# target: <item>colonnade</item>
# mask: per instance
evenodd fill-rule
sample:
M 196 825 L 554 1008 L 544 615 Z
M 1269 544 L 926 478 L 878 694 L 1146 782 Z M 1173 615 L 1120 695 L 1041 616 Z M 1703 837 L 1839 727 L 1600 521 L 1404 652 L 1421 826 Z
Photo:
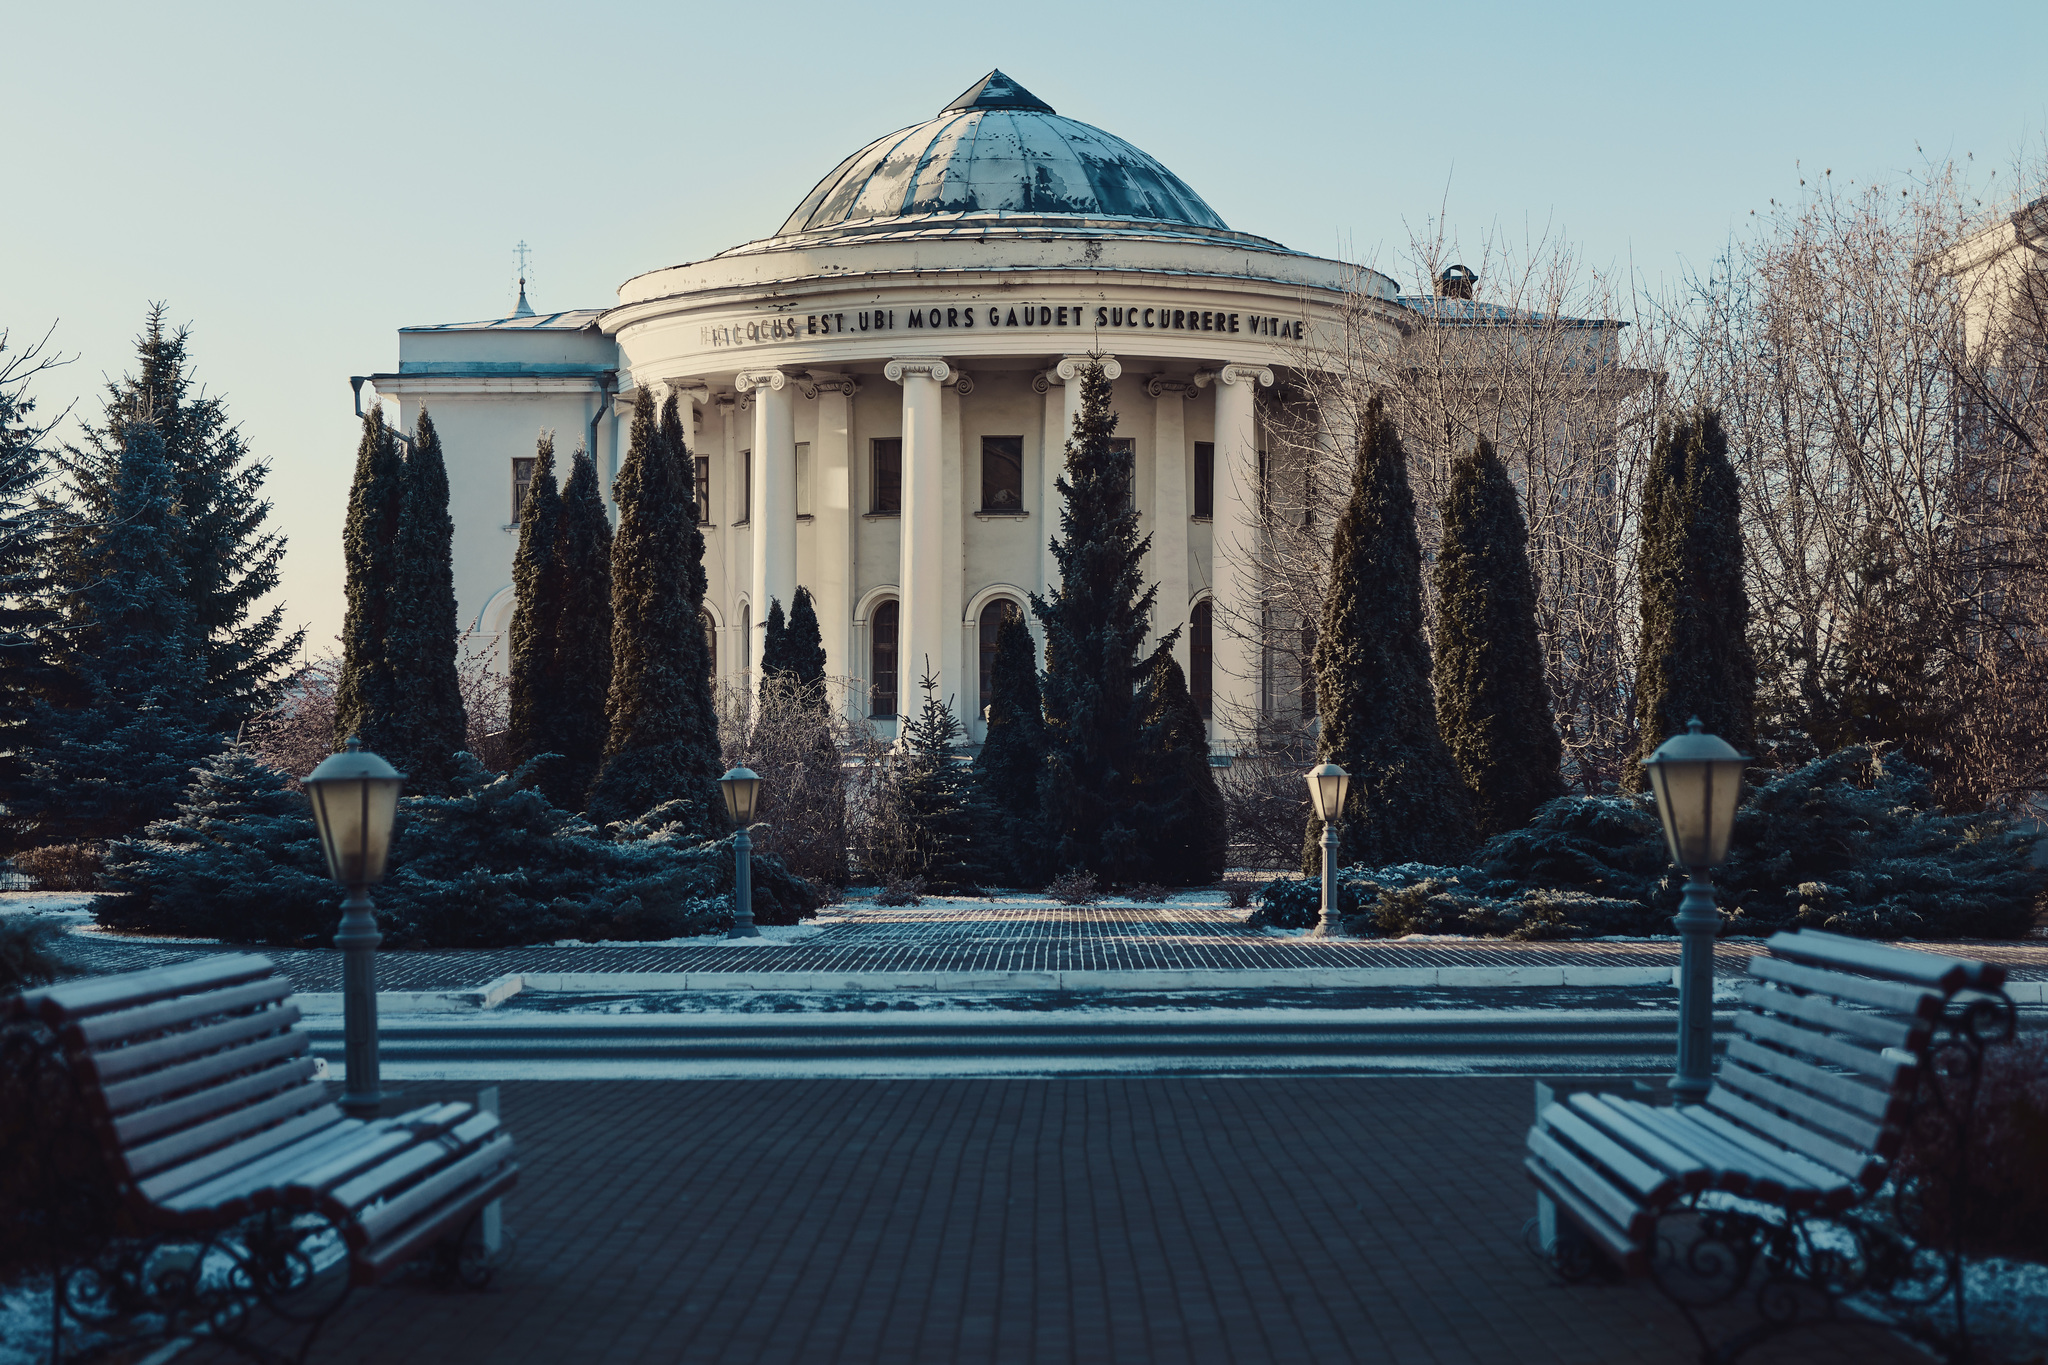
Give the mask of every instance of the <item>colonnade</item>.
M 757 678 L 767 603 L 792 604 L 797 581 L 797 516 L 794 401 L 799 391 L 819 404 L 810 489 L 819 565 L 813 592 L 832 672 L 864 674 L 852 661 L 854 477 L 850 418 L 856 381 L 843 375 L 761 368 L 738 372 L 733 387 L 752 402 L 751 465 L 743 518 L 752 526 L 750 563 L 733 563 L 732 536 L 723 537 L 727 582 L 745 582 L 753 614 L 745 646 L 745 667 Z M 897 590 L 899 605 L 899 708 L 910 711 L 927 658 L 968 713 L 962 548 L 963 465 L 958 405 L 973 381 L 943 357 L 907 356 L 888 360 L 883 377 L 901 388 L 902 477 Z M 1154 452 L 1188 452 L 1185 405 L 1212 389 L 1215 403 L 1212 550 L 1214 744 L 1224 752 L 1249 742 L 1260 706 L 1261 676 L 1251 567 L 1256 556 L 1259 466 L 1254 390 L 1275 380 L 1267 367 L 1229 364 L 1182 379 L 1159 375 L 1148 380 Z M 1114 356 L 1068 355 L 1033 379 L 1046 402 L 1035 585 L 1042 594 L 1059 583 L 1059 571 L 1048 544 L 1056 531 L 1064 447 L 1081 407 L 1080 370 L 1097 361 L 1111 380 L 1123 369 Z M 1187 529 L 1191 506 L 1186 459 L 1156 458 L 1150 507 L 1154 536 L 1146 577 L 1158 584 L 1161 623 L 1167 628 L 1186 619 L 1193 594 Z M 671 386 L 685 403 L 685 430 L 694 433 L 699 408 L 716 405 L 727 451 L 737 449 L 735 400 L 700 385 Z M 1190 666 L 1189 633 L 1184 629 L 1174 651 L 1185 670 Z M 741 521 L 729 495 L 722 522 Z

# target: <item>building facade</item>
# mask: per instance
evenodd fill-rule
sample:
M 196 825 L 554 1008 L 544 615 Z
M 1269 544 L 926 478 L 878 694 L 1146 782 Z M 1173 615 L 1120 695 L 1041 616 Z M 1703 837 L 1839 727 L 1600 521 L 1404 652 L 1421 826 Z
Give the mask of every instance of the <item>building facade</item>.
M 449 463 L 460 608 L 479 633 L 502 633 L 510 622 L 517 507 L 538 430 L 553 429 L 560 452 L 585 443 L 607 479 L 616 472 L 634 404 L 680 398 L 695 467 L 709 575 L 706 610 L 720 680 L 743 685 L 758 655 L 768 606 L 808 587 L 816 601 L 831 673 L 852 680 L 848 703 L 888 733 L 928 668 L 978 741 L 989 652 L 1002 617 L 1058 582 L 1048 542 L 1059 529 L 1056 483 L 1079 398 L 1078 369 L 1097 360 L 1114 382 L 1119 437 L 1132 443 L 1141 530 L 1152 537 L 1146 579 L 1158 586 L 1154 638 L 1180 627 L 1176 650 L 1198 696 L 1213 697 L 1212 742 L 1226 752 L 1245 737 L 1261 706 L 1257 630 L 1246 630 L 1262 449 L 1260 406 L 1351 299 L 1379 301 L 1389 346 L 1398 342 L 1400 309 L 1391 279 L 1233 230 L 1155 159 L 1108 133 L 1060 115 L 996 71 L 925 123 L 870 142 L 828 173 L 773 236 L 628 280 L 608 309 L 515 317 L 401 330 L 399 369 L 365 378 L 404 429 L 431 410 Z

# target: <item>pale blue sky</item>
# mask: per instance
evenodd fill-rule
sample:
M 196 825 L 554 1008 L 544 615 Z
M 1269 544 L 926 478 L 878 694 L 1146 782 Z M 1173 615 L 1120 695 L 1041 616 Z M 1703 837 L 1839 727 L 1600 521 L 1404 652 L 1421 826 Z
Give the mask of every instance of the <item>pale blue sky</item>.
M 1598 265 L 1665 279 L 1708 260 L 1747 211 L 1797 191 L 1796 161 L 1864 181 L 1910 171 L 1923 148 L 2003 165 L 2048 128 L 2048 5 L 2031 0 L 1940 6 L 1881 3 L 1658 5 L 1086 4 L 854 5 L 784 4 L 11 5 L 0 29 L 0 322 L 20 343 L 57 321 L 56 345 L 81 358 L 38 389 L 45 406 L 93 397 L 102 375 L 121 372 L 148 300 L 193 324 L 200 378 L 227 399 L 272 472 L 278 524 L 289 536 L 288 613 L 324 644 L 341 623 L 340 527 L 355 438 L 347 376 L 395 365 L 397 326 L 495 316 L 510 310 L 513 242 L 531 243 L 536 307 L 602 306 L 626 277 L 768 234 L 836 161 L 880 133 L 922 120 L 995 65 L 1067 115 L 1104 127 L 1161 158 L 1235 227 L 1318 253 L 1389 259 L 1415 225 L 1446 205 L 1455 232 L 1563 228 Z

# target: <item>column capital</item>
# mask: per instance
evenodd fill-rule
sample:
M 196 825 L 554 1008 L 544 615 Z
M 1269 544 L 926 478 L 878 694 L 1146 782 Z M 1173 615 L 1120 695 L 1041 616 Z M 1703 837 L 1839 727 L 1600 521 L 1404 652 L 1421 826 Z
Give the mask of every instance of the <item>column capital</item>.
M 1078 377 L 1082 369 L 1095 362 L 1101 365 L 1105 378 L 1113 380 L 1121 376 L 1122 372 L 1120 363 L 1113 355 L 1066 355 L 1055 365 L 1050 373 L 1056 375 L 1060 381 L 1072 381 Z
M 700 380 L 681 378 L 661 381 L 659 387 L 682 400 L 691 402 L 701 407 L 709 404 L 712 400 L 712 391 L 707 384 Z
M 975 381 L 971 375 L 961 370 L 952 368 L 952 377 L 948 382 L 956 389 L 959 396 L 964 397 L 969 396 L 975 391 Z
M 726 392 L 719 392 L 712 401 L 721 409 L 730 409 L 736 406 L 738 399 L 737 394 Z
M 1161 374 L 1155 374 L 1146 382 L 1146 393 L 1156 399 L 1170 393 L 1177 394 L 1185 400 L 1191 400 L 1199 390 L 1196 383 Z
M 1270 367 L 1233 364 L 1225 364 L 1215 375 L 1224 385 L 1245 384 L 1249 387 L 1272 387 L 1275 381 L 1274 373 Z
M 850 397 L 857 392 L 860 386 L 857 379 L 849 375 L 832 372 L 811 371 L 797 379 L 798 387 L 806 399 L 815 399 L 822 393 L 841 394 Z
M 779 392 L 787 386 L 788 379 L 782 370 L 766 369 L 741 371 L 735 377 L 735 386 L 741 393 L 748 393 L 758 389 L 766 389 L 772 392 Z
M 954 371 L 945 360 L 937 357 L 900 357 L 889 360 L 885 366 L 884 375 L 889 382 L 901 383 L 907 378 L 929 378 L 943 384 Z

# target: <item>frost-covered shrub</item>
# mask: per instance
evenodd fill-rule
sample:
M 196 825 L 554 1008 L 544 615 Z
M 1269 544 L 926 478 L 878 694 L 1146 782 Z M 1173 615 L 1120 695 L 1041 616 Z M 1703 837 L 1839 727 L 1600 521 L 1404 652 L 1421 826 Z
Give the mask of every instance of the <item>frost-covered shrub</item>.
M 1967 1254 L 2048 1263 L 2048 1038 L 2023 1035 L 2017 1040 L 1988 1047 L 1971 1131 L 1962 1233 Z M 1916 1239 L 1931 1246 L 1947 1246 L 1954 1233 L 1955 1128 L 1945 1117 L 1924 1104 L 1891 1175 L 1907 1191 L 1902 1206 Z
M 1150 882 L 1137 882 L 1126 888 L 1125 896 L 1133 902 L 1146 903 L 1163 903 L 1171 893 L 1168 888 Z
M 1313 879 L 1280 878 L 1268 882 L 1255 893 L 1260 906 L 1245 920 L 1248 926 L 1287 929 L 1312 928 L 1319 924 L 1321 909 L 1321 882 Z M 1340 915 L 1355 914 L 1361 908 L 1363 892 L 1360 883 L 1340 879 L 1337 885 Z
M 1071 869 L 1053 878 L 1046 888 L 1048 896 L 1067 905 L 1089 905 L 1098 902 L 1101 894 L 1093 873 L 1080 869 Z
M 53 891 L 86 891 L 98 889 L 98 879 L 103 869 L 104 847 L 90 841 L 46 845 L 19 853 L 12 860 L 15 871 L 31 879 L 38 889 Z
M 46 984 L 62 976 L 74 974 L 78 969 L 66 960 L 60 947 L 63 934 L 55 921 L 29 916 L 11 916 L 0 920 L 0 995 Z
M 687 836 L 695 813 L 676 803 L 601 830 L 552 806 L 530 785 L 528 769 L 496 777 L 466 755 L 459 760 L 455 796 L 404 798 L 389 873 L 374 895 L 386 948 L 486 948 L 566 940 L 657 939 L 721 932 L 731 924 L 732 838 L 702 843 Z M 144 838 L 121 841 L 111 850 L 108 877 L 116 892 L 94 901 L 95 915 L 108 927 L 286 945 L 325 944 L 338 921 L 340 889 L 327 879 L 307 804 L 278 773 L 236 748 L 202 769 L 175 818 L 152 825 Z M 760 924 L 792 924 L 815 911 L 822 898 L 769 854 L 753 860 L 754 911 Z
M 925 887 L 922 877 L 903 877 L 893 874 L 885 876 L 883 887 L 875 896 L 875 904 L 887 907 L 907 907 L 921 904 Z

